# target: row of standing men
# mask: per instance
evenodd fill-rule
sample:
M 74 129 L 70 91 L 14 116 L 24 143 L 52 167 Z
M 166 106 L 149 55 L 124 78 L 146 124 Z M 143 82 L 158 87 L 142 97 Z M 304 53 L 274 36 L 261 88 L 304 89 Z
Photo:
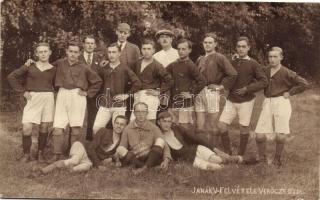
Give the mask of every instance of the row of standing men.
M 38 98 L 38 102 L 28 103 L 24 111 L 23 124 L 51 121 L 42 117 L 51 112 L 54 113 L 53 128 L 54 160 L 58 160 L 62 152 L 64 141 L 64 130 L 69 123 L 71 130 L 71 144 L 78 140 L 80 135 L 80 129 L 83 125 L 86 109 L 88 113 L 87 124 L 87 139 L 90 140 L 111 121 L 113 125 L 116 118 L 123 115 L 129 117 L 132 105 L 143 102 L 147 105 L 148 112 L 147 119 L 155 122 L 158 111 L 168 108 L 173 117 L 173 121 L 182 125 L 189 129 L 193 123 L 193 113 L 196 112 L 196 133 L 205 132 L 205 122 L 209 121 L 212 139 L 211 147 L 217 146 L 217 136 L 221 137 L 224 152 L 231 155 L 232 151 L 228 131 L 228 127 L 236 116 L 239 116 L 240 132 L 240 142 L 238 155 L 244 156 L 249 137 L 249 128 L 255 97 L 254 93 L 263 89 L 266 97 L 256 129 L 256 139 L 260 160 L 266 160 L 265 148 L 266 142 L 266 133 L 277 133 L 275 158 L 274 163 L 278 166 L 282 165 L 280 159 L 286 137 L 289 133 L 289 122 L 291 111 L 289 96 L 302 92 L 308 85 L 306 81 L 294 72 L 281 65 L 283 54 L 282 50 L 277 47 L 271 49 L 268 54 L 269 66 L 264 68 L 260 66 L 258 62 L 248 56 L 250 48 L 249 38 L 245 37 L 238 38 L 236 45 L 237 53 L 230 62 L 225 56 L 215 51 L 217 44 L 216 34 L 210 33 L 206 34 L 203 41 L 203 46 L 206 54 L 200 57 L 195 64 L 189 58 L 192 48 L 192 43 L 185 39 L 178 41 L 178 50 L 172 48 L 173 33 L 169 30 L 161 30 L 157 32 L 155 37 L 162 47 L 161 51 L 155 53 L 155 43 L 151 40 L 144 40 L 141 46 L 142 58 L 140 60 L 140 49 L 126 40 L 130 35 L 130 28 L 129 24 L 121 23 L 117 29 L 118 42 L 110 45 L 108 49 L 108 61 L 101 59 L 94 53 L 95 45 L 95 39 L 89 36 L 84 39 L 84 50 L 78 62 L 79 45 L 70 43 L 67 49 L 67 58 L 59 60 L 52 64 L 57 68 L 43 67 L 55 72 L 45 74 L 47 78 L 41 75 L 44 80 L 50 80 L 50 76 L 55 73 L 55 86 L 59 88 L 55 109 L 55 113 L 50 107 L 39 119 L 34 119 L 34 106 L 39 107 L 39 101 L 46 102 L 52 96 Z M 18 86 L 16 79 L 24 71 L 28 70 L 32 64 L 27 62 L 23 69 L 10 75 L 8 80 L 17 91 L 35 91 L 45 89 L 40 87 L 49 83 L 34 82 L 29 84 L 29 90 Z M 39 142 L 41 151 L 47 132 L 47 125 L 40 126 Z M 24 150 L 27 160 L 30 146 L 29 138 L 23 137 Z M 219 116 L 221 97 L 226 98 L 226 103 L 221 115 Z M 30 126 L 24 126 L 24 132 L 30 132 Z M 136 115 L 132 114 L 130 118 L 132 122 Z M 25 113 L 28 109 L 32 111 L 29 115 Z M 35 94 L 28 94 L 35 100 Z M 41 51 L 38 56 L 41 62 Z

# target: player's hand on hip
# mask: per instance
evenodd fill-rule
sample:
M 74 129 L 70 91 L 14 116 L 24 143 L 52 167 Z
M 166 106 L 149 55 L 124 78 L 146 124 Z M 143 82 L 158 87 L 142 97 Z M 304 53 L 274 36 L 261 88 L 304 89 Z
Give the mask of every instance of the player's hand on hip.
M 104 67 L 110 62 L 107 60 L 102 60 L 99 65 L 100 67 Z
M 287 99 L 290 97 L 290 93 L 289 92 L 285 92 L 283 95 L 284 98 Z
M 118 94 L 120 95 L 116 95 L 114 98 L 114 100 L 118 101 L 122 101 L 126 100 L 129 96 L 128 94 Z
M 192 98 L 192 94 L 191 96 L 190 92 L 182 92 L 180 93 L 185 99 L 189 99 Z
M 28 59 L 25 63 L 24 65 L 28 67 L 33 63 L 37 63 L 32 59 Z
M 31 96 L 30 92 L 26 91 L 26 93 L 25 91 L 23 95 L 27 100 L 31 100 L 32 96 Z
M 245 87 L 235 90 L 235 94 L 239 95 L 243 95 L 247 93 L 247 87 Z
M 159 91 L 152 89 L 147 89 L 146 91 L 146 95 L 159 96 L 160 95 Z
M 82 90 L 79 90 L 78 93 L 80 96 L 87 96 L 87 92 Z
M 222 85 L 210 84 L 207 88 L 211 90 L 219 91 L 224 89 L 224 86 Z

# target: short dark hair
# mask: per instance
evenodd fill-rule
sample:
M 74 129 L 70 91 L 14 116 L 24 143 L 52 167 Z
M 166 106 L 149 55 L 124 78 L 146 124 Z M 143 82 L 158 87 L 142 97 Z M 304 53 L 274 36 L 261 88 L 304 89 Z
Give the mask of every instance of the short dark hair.
M 120 53 L 121 51 L 121 49 L 119 45 L 117 44 L 119 43 L 113 43 L 109 45 L 108 48 L 111 47 L 116 47 Z
M 183 38 L 179 40 L 178 39 L 177 46 L 182 43 L 187 43 L 190 50 L 191 49 L 192 49 L 193 44 L 190 40 Z
M 167 111 L 165 111 L 158 114 L 158 120 L 166 118 L 169 118 L 169 116 L 172 120 L 173 118 L 173 116 Z
M 207 34 L 206 32 L 204 39 L 207 37 L 210 37 L 214 39 L 216 43 L 218 38 L 217 35 L 213 32 L 208 32 Z
M 78 46 L 80 50 L 82 49 L 82 45 L 79 41 L 72 40 L 68 41 L 67 46 L 68 49 L 70 46 Z
M 148 105 L 146 103 L 142 102 L 139 102 L 135 104 L 134 107 L 134 111 L 135 111 L 137 106 L 140 105 L 144 105 L 147 109 L 148 111 Z
M 153 46 L 154 49 L 155 47 L 155 42 L 151 39 L 144 39 L 141 44 L 141 47 L 146 44 L 149 44 Z
M 50 49 L 51 49 L 49 43 L 45 42 L 38 42 L 40 43 L 36 43 L 34 46 L 34 50 L 35 50 L 39 47 L 41 46 L 45 46 L 49 48 Z
M 250 46 L 250 41 L 248 37 L 244 36 L 239 36 L 241 37 L 238 37 L 236 42 L 238 43 L 240 41 L 247 41 L 245 42 L 249 45 L 247 46 Z
M 278 47 L 279 46 L 276 46 L 272 47 L 269 51 L 269 52 L 272 51 L 278 51 L 279 52 L 281 56 L 283 56 L 283 52 L 282 48 Z
M 83 38 L 82 42 L 84 43 L 86 39 L 94 39 L 95 43 L 96 42 L 96 38 L 92 35 L 87 35 Z
M 114 122 L 118 119 L 122 119 L 126 120 L 126 124 L 128 124 L 128 118 L 123 115 L 119 115 L 115 117 Z

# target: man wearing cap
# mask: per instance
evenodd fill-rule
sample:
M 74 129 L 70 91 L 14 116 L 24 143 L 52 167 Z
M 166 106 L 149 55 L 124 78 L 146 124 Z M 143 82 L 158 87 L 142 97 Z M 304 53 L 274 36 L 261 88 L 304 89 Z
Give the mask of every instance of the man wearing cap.
M 123 64 L 129 67 L 130 68 L 132 68 L 134 63 L 135 63 L 139 60 L 140 56 L 140 51 L 137 45 L 134 44 L 127 41 L 127 38 L 132 34 L 130 33 L 131 29 L 130 26 L 126 23 L 120 23 L 117 28 L 116 33 L 118 39 L 117 42 L 121 50 L 120 61 Z
M 155 36 L 159 44 L 161 45 L 162 49 L 162 50 L 154 54 L 154 58 L 159 62 L 166 68 L 169 64 L 177 60 L 179 57 L 178 51 L 172 47 L 173 36 L 174 36 L 173 32 L 169 30 L 161 30 L 157 32 Z
M 131 27 L 126 23 L 120 23 L 117 28 L 116 32 L 117 38 L 118 38 L 117 43 L 120 48 L 121 52 L 120 57 L 120 62 L 124 65 L 131 69 L 133 69 L 133 65 L 139 60 L 140 56 L 140 51 L 138 46 L 134 44 L 127 41 L 127 39 L 131 34 Z M 130 118 L 131 113 L 130 111 L 132 107 L 134 101 L 130 99 L 132 98 L 128 98 L 126 104 L 127 102 L 127 109 L 125 114 L 127 118 Z M 129 81 L 128 86 L 129 88 L 131 84 Z

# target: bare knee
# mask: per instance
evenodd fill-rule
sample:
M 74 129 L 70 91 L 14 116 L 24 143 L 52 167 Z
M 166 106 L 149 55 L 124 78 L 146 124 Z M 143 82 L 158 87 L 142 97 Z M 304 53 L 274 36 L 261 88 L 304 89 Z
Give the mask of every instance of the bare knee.
M 45 133 L 48 132 L 49 125 L 50 124 L 46 122 L 42 122 L 40 125 L 39 130 L 41 133 Z
M 228 125 L 226 123 L 222 122 L 218 122 L 218 128 L 221 133 L 224 133 L 228 131 Z
M 33 125 L 32 123 L 24 123 L 23 126 L 23 135 L 26 136 L 31 136 L 32 135 L 32 131 Z
M 276 137 L 276 141 L 282 143 L 284 143 L 286 140 L 286 135 L 281 133 L 278 133 Z
M 256 133 L 256 141 L 258 142 L 262 142 L 266 140 L 266 135 L 262 133 Z
M 59 128 L 56 128 L 54 129 L 52 134 L 55 135 L 63 135 L 64 132 L 63 129 Z
M 240 134 L 249 134 L 249 126 L 244 126 L 240 125 Z

